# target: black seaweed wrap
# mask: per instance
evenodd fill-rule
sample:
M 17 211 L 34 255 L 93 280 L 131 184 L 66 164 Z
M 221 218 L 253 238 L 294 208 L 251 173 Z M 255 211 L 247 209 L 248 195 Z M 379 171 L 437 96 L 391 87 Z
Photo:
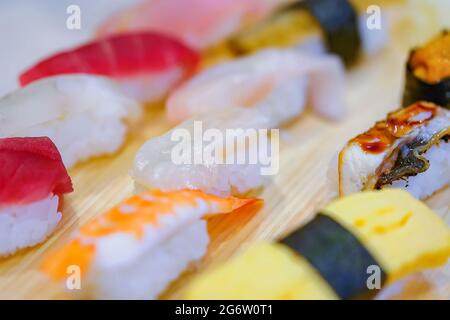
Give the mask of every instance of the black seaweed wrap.
M 430 84 L 419 78 L 415 76 L 412 67 L 408 62 L 406 69 L 405 85 L 404 89 L 402 105 L 404 108 L 418 101 L 426 101 L 435 103 L 448 109 L 450 109 L 450 77 L 444 79 L 435 84 Z M 411 57 L 414 52 L 411 52 L 410 57 Z
M 329 51 L 340 56 L 346 65 L 350 65 L 356 61 L 360 53 L 361 42 L 358 25 L 358 16 L 352 4 L 347 0 L 304 0 L 292 5 L 288 8 L 304 8 L 309 11 L 323 28 L 327 47 Z
M 311 221 L 279 242 L 286 245 L 297 252 L 307 260 L 327 282 L 341 299 L 363 299 L 371 298 L 380 291 L 376 289 L 369 290 L 367 286 L 367 281 L 370 274 L 367 273 L 369 266 L 375 265 L 380 267 L 381 271 L 381 285 L 385 281 L 386 275 L 379 263 L 374 258 L 363 245 L 352 233 L 328 216 L 323 214 L 319 214 Z

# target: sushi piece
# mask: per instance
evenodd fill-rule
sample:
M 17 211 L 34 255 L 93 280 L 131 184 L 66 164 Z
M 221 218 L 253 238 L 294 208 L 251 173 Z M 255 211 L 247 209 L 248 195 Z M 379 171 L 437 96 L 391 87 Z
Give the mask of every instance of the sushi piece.
M 407 106 L 417 101 L 429 101 L 450 109 L 450 33 L 444 30 L 441 34 L 422 47 L 412 51 L 409 57 L 406 69 L 406 77 L 403 98 L 403 106 Z
M 268 135 L 272 119 L 254 109 L 228 108 L 215 113 L 199 115 L 182 123 L 163 135 L 149 140 L 142 145 L 135 156 L 133 169 L 130 174 L 135 181 L 137 189 L 143 188 L 156 188 L 164 190 L 183 189 L 198 189 L 208 193 L 224 196 L 245 194 L 250 191 L 261 188 L 267 181 L 267 176 L 276 173 L 278 166 L 278 131 L 272 129 L 270 139 Z M 268 155 L 263 159 L 261 155 Z
M 33 138 L 0 138 L 0 257 L 10 255 L 21 249 L 33 246 L 44 241 L 55 229 L 61 218 L 60 205 L 63 195 L 73 191 L 71 180 L 65 168 L 60 155 L 54 143 L 47 137 L 37 137 Z
M 254 108 L 267 115 L 271 121 L 270 128 L 276 127 L 301 113 L 307 103 L 321 114 L 332 119 L 341 118 L 345 112 L 344 94 L 345 90 L 345 79 L 344 68 L 339 58 L 331 55 L 314 56 L 291 49 L 267 49 L 248 56 L 212 67 L 198 74 L 175 91 L 170 95 L 166 105 L 167 117 L 173 122 L 177 123 L 199 114 L 206 113 L 211 113 L 231 107 Z
M 356 194 L 334 201 L 326 207 L 309 222 L 286 237 L 276 242 L 266 241 L 255 245 L 226 264 L 214 267 L 195 278 L 188 286 L 185 292 L 185 299 L 253 299 L 257 300 L 274 299 L 355 299 L 370 298 L 377 294 L 383 286 L 417 271 L 444 265 L 450 255 L 450 231 L 447 225 L 423 203 L 415 199 L 403 190 L 384 190 Z
M 449 185 L 450 181 L 450 146 L 448 142 L 450 134 L 450 111 L 429 102 L 418 102 L 407 107 L 388 114 L 387 119 L 376 123 L 372 128 L 349 141 L 339 155 L 339 189 L 340 195 L 345 195 L 362 190 L 380 189 L 390 187 L 405 189 L 418 198 L 422 199 Z
M 102 39 L 94 40 L 79 47 L 70 49 L 51 56 L 39 62 L 25 71 L 20 76 L 20 84 L 24 86 L 39 79 L 55 75 L 80 73 L 106 76 L 118 81 L 124 92 L 134 98 L 145 102 L 149 102 L 161 99 L 176 85 L 195 70 L 199 62 L 199 54 L 182 43 L 168 36 L 152 32 L 137 32 L 106 37 Z
M 229 213 L 261 202 L 256 199 L 223 198 L 206 194 L 197 190 L 185 190 L 166 192 L 152 190 L 133 196 L 114 207 L 104 214 L 83 225 L 68 243 L 45 257 L 40 269 L 53 280 L 64 282 L 68 276 L 66 272 L 68 267 L 74 265 L 79 267 L 82 275 L 81 282 L 82 295 L 99 299 L 155 299 L 189 264 L 202 258 L 206 251 L 209 240 L 206 223 L 202 218 L 208 215 Z
M 366 11 L 367 7 L 365 3 L 358 5 L 360 1 L 338 0 L 300 0 L 287 5 L 259 23 L 250 26 L 238 33 L 229 40 L 229 46 L 236 54 L 244 54 L 267 47 L 288 47 L 297 46 L 318 52 L 327 51 L 339 55 L 346 65 L 350 65 L 357 60 L 361 52 L 370 55 L 376 53 L 387 45 L 388 39 L 388 24 L 384 15 L 380 15 L 381 23 L 379 28 L 367 28 L 368 17 Z
M 127 129 L 125 121 L 134 121 L 140 114 L 141 108 L 138 103 L 124 95 L 114 83 L 106 78 L 90 75 L 64 75 L 40 80 L 7 95 L 0 99 L 0 137 L 25 137 L 48 136 L 56 145 L 61 153 L 65 165 L 70 168 L 76 163 L 94 156 L 115 153 L 123 142 Z
M 152 30 L 174 36 L 196 49 L 203 49 L 220 41 L 245 25 L 266 15 L 281 3 L 286 2 L 285 0 L 168 0 L 143 0 L 136 5 L 121 11 L 107 20 L 100 27 L 98 31 L 99 36 L 132 31 Z

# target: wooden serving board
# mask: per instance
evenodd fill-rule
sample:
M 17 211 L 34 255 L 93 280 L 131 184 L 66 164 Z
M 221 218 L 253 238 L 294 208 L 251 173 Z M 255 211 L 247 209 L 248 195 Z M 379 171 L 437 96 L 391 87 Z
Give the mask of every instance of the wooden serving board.
M 348 73 L 347 98 L 348 116 L 342 122 L 330 122 L 308 111 L 283 129 L 282 134 L 279 174 L 273 177 L 270 183 L 259 195 L 264 201 L 264 206 L 258 213 L 229 215 L 214 218 L 209 221 L 211 241 L 208 253 L 203 261 L 194 266 L 169 288 L 162 298 L 180 298 L 185 285 L 193 275 L 211 264 L 220 263 L 259 240 L 266 239 L 275 239 L 303 223 L 330 200 L 332 193 L 327 184 L 327 171 L 332 158 L 348 139 L 368 128 L 377 120 L 384 118 L 387 112 L 396 108 L 399 104 L 403 78 L 403 68 L 408 48 L 391 40 L 389 48 L 370 59 L 366 59 Z M 0 260 L 0 299 L 63 299 L 71 297 L 57 285 L 50 283 L 38 270 L 39 261 L 47 251 L 64 242 L 74 230 L 93 217 L 100 214 L 132 193 L 134 184 L 128 175 L 135 153 L 143 142 L 168 130 L 170 126 L 164 118 L 163 104 L 148 107 L 145 115 L 140 124 L 132 128 L 127 141 L 121 150 L 115 155 L 95 159 L 79 165 L 70 171 L 76 191 L 64 199 L 63 219 L 56 232 L 44 243 L 31 249 L 25 250 L 11 257 Z M 392 289 L 391 298 L 433 299 L 450 299 L 450 266 L 414 275 Z M 446 189 L 428 199 L 427 203 L 450 222 L 450 190 Z

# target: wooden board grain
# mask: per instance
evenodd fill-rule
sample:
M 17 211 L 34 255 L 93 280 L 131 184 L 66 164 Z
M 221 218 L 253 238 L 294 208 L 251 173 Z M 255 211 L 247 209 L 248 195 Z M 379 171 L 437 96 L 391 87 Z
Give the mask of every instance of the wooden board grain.
M 190 269 L 163 294 L 162 298 L 180 298 L 186 283 L 198 272 L 210 265 L 222 262 L 257 241 L 265 239 L 274 239 L 303 223 L 334 196 L 327 179 L 327 172 L 332 158 L 348 139 L 372 125 L 375 120 L 384 118 L 385 114 L 398 106 L 402 87 L 403 67 L 408 48 L 392 42 L 388 49 L 374 57 L 367 59 L 348 73 L 347 93 L 348 115 L 342 122 L 330 122 L 308 111 L 282 130 L 280 162 L 280 172 L 272 178 L 269 184 L 259 195 L 265 201 L 264 206 L 258 213 L 249 214 L 228 215 L 211 219 L 208 226 L 211 237 L 211 242 L 206 258 Z M 164 117 L 162 104 L 148 107 L 144 118 L 132 128 L 126 143 L 118 153 L 112 156 L 95 159 L 79 165 L 70 171 L 74 184 L 75 192 L 66 198 L 62 221 L 57 230 L 45 243 L 0 261 L 0 299 L 63 299 L 71 297 L 58 286 L 49 282 L 38 270 L 40 260 L 47 251 L 64 242 L 77 227 L 133 193 L 133 183 L 128 174 L 136 151 L 143 142 L 168 130 L 170 126 Z M 426 299 L 433 298 L 450 298 L 450 266 L 441 269 L 417 274 L 398 285 L 385 297 Z M 432 197 L 426 202 L 448 219 L 450 215 L 450 190 L 446 189 Z

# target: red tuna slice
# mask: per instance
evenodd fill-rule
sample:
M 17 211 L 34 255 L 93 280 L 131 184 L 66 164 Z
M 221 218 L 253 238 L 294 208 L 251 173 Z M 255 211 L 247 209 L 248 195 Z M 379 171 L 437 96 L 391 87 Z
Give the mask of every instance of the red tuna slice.
M 53 55 L 40 62 L 20 75 L 20 84 L 24 86 L 33 81 L 46 77 L 64 74 L 83 73 L 107 76 L 114 78 L 130 77 L 166 71 L 171 68 L 181 67 L 186 75 L 195 70 L 200 60 L 200 54 L 173 38 L 156 32 L 134 32 L 114 35 L 95 40 L 79 47 Z
M 40 200 L 52 194 L 59 195 L 73 191 L 72 182 L 62 161 L 61 156 L 54 143 L 47 137 L 28 137 L 26 138 L 6 138 L 0 139 L 0 206 L 4 205 L 25 204 Z

